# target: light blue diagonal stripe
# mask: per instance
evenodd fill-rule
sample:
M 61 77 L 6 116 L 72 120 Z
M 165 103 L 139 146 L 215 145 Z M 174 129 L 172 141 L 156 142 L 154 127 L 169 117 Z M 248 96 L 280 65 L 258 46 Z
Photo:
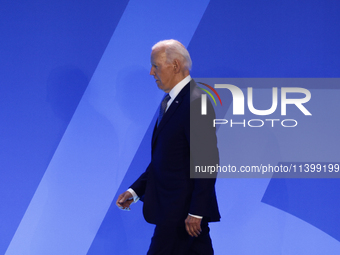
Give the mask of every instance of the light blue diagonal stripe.
M 78 107 L 18 228 L 7 250 L 5 255 L 21 255 L 32 254 L 37 255 L 86 254 L 138 147 L 161 99 L 162 92 L 158 91 L 154 80 L 148 76 L 150 47 L 159 40 L 173 38 L 177 39 L 188 45 L 209 2 L 208 0 L 172 1 L 147 1 L 131 0 L 128 5 Z

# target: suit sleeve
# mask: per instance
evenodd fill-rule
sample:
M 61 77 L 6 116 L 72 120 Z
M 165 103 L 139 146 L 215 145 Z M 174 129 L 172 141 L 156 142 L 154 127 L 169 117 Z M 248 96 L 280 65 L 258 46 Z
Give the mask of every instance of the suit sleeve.
M 143 201 L 144 196 L 145 192 L 148 175 L 149 172 L 151 167 L 152 167 L 152 163 L 151 162 L 145 171 L 145 172 L 140 175 L 140 176 L 129 188 L 133 189 L 136 194 L 137 194 L 141 201 Z

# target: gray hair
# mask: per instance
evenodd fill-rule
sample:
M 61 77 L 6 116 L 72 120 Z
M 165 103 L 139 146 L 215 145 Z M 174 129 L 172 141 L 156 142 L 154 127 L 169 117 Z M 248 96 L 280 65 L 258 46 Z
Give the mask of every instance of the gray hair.
M 183 64 L 186 69 L 191 70 L 192 64 L 191 58 L 189 53 L 183 44 L 176 40 L 172 39 L 168 40 L 166 40 L 160 41 L 153 46 L 152 49 L 153 50 L 160 48 L 164 48 L 165 50 L 166 55 L 167 59 L 167 63 L 171 63 L 176 59 L 177 59 Z

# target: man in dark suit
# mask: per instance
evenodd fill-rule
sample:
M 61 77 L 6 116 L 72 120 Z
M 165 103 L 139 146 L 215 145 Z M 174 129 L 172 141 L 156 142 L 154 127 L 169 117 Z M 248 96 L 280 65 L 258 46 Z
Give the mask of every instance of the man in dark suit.
M 130 187 L 127 191 L 119 195 L 116 203 L 119 208 L 129 210 L 131 203 L 140 199 L 144 202 L 143 209 L 144 218 L 148 222 L 156 225 L 148 253 L 154 255 L 179 255 L 198 254 L 207 255 L 214 254 L 209 233 L 208 222 L 219 221 L 220 217 L 215 192 L 216 175 L 207 173 L 195 173 L 195 166 L 216 166 L 219 162 L 216 134 L 213 126 L 214 110 L 208 100 L 206 116 L 201 114 L 201 91 L 190 77 L 191 61 L 189 53 L 181 43 L 175 40 L 164 40 L 152 46 L 151 61 L 152 66 L 149 74 L 154 76 L 158 87 L 167 93 L 161 103 L 159 116 L 154 129 L 152 140 L 152 159 L 146 170 Z

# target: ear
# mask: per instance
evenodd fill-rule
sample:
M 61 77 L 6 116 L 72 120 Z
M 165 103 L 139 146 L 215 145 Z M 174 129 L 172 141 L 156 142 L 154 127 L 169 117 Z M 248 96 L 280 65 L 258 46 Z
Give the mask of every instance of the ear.
M 176 59 L 173 61 L 174 73 L 178 73 L 182 70 L 182 66 L 180 61 L 177 59 Z

